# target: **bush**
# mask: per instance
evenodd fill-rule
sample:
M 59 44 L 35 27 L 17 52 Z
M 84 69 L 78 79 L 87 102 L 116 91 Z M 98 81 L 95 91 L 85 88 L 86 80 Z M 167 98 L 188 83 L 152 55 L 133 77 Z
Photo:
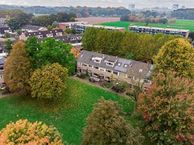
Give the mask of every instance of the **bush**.
M 33 74 L 30 79 L 31 93 L 32 97 L 36 98 L 45 99 L 56 99 L 54 100 L 61 98 L 64 94 L 64 92 L 66 88 L 66 81 L 68 74 L 68 70 L 60 65 L 56 63 L 55 63 L 51 65 L 47 65 L 41 69 L 37 69 Z
M 118 93 L 124 93 L 126 90 L 128 86 L 128 84 L 126 83 L 115 83 L 117 84 L 113 86 L 112 89 L 113 90 Z
M 0 144 L 3 145 L 45 145 L 63 145 L 62 140 L 60 134 L 56 128 L 52 126 L 48 126 L 45 124 L 41 122 L 33 122 L 35 123 L 30 122 L 27 120 L 20 120 L 14 123 L 12 122 L 8 124 L 5 128 L 0 131 Z
M 105 81 L 101 83 L 101 86 L 109 89 L 113 87 L 113 82 L 109 82 Z

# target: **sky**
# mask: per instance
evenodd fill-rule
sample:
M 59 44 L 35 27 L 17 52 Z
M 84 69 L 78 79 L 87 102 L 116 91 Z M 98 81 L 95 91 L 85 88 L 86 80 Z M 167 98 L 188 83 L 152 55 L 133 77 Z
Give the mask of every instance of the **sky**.
M 167 7 L 171 8 L 172 6 L 172 4 L 178 4 L 181 6 L 183 5 L 187 7 L 193 7 L 194 9 L 194 0 L 0 0 L 0 4 L 14 5 L 18 5 L 37 6 L 39 5 L 44 6 L 84 6 L 90 6 L 94 7 L 98 6 L 105 7 L 116 7 L 121 6 L 128 7 L 129 4 L 136 4 L 137 9 L 138 8 L 142 8 L 155 7 L 157 6 L 162 7 Z

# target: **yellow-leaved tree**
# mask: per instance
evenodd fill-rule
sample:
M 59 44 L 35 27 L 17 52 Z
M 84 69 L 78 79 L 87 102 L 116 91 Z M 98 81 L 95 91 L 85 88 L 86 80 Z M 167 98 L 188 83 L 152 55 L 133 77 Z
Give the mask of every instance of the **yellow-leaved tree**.
M 45 145 L 65 145 L 62 143 L 62 139 L 60 134 L 56 128 L 52 126 L 48 126 L 45 124 L 41 122 L 29 122 L 29 121 L 25 119 L 26 120 L 20 120 L 14 123 L 14 122 L 9 123 L 5 128 L 0 131 L 0 144 L 3 145 Z
M 177 39 L 167 42 L 160 50 L 158 54 L 154 57 L 154 62 L 156 67 L 156 71 L 158 71 L 164 73 L 168 71 L 172 71 L 177 73 L 178 76 L 181 76 L 194 79 L 194 49 L 190 43 L 186 40 L 182 38 L 177 38 Z
M 57 63 L 55 63 L 53 64 L 44 66 L 42 69 L 38 69 L 35 71 L 33 73 L 30 79 L 30 81 L 31 93 L 32 97 L 42 99 L 58 99 L 62 97 L 66 88 L 66 83 L 68 74 L 68 70 Z

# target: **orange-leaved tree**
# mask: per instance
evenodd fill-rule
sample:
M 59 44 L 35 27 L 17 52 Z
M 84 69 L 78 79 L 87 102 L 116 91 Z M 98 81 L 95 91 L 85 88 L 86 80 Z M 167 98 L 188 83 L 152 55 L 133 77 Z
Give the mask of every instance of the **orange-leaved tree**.
M 193 101 L 194 96 L 193 89 L 193 83 L 191 80 L 181 77 L 177 77 L 175 73 L 169 72 L 165 74 L 157 74 L 154 78 L 153 83 L 149 90 L 138 97 L 138 110 L 142 115 L 145 123 L 144 130 L 150 140 L 152 144 L 175 145 L 180 145 L 184 144 L 189 145 L 194 143 L 193 137 L 194 133 L 194 128 L 193 123 L 194 125 L 193 108 L 194 104 Z
M 58 131 L 55 127 L 51 126 L 47 126 L 47 125 L 41 122 L 29 122 L 29 121 L 25 119 L 26 120 L 20 120 L 14 123 L 14 122 L 9 123 L 7 126 L 0 131 L 0 144 L 3 145 L 16 145 L 14 144 L 23 145 L 63 145 L 60 133 Z

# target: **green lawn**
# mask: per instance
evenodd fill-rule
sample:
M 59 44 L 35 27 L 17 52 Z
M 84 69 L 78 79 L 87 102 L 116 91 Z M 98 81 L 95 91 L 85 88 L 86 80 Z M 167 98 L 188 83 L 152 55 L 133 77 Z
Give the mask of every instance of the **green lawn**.
M 194 32 L 194 20 L 176 20 L 176 23 L 174 24 L 159 24 L 151 23 L 148 25 L 154 27 L 169 28 L 183 29 L 187 29 Z M 128 31 L 128 27 L 130 26 L 137 25 L 141 26 L 145 26 L 147 24 L 140 22 L 127 22 L 119 21 L 117 22 L 109 22 L 101 24 L 102 25 L 110 26 L 125 27 Z
M 63 136 L 63 140 L 76 145 L 80 144 L 82 133 L 83 128 L 85 125 L 86 118 L 92 110 L 93 106 L 102 95 L 106 99 L 110 99 L 119 102 L 124 112 L 131 113 L 134 107 L 134 103 L 128 99 L 92 86 L 86 84 L 76 80 L 70 79 L 69 78 L 68 83 L 69 88 L 66 93 L 68 95 L 63 95 L 66 97 L 66 101 L 61 102 L 57 105 L 61 107 L 52 107 L 44 102 L 39 101 L 26 97 L 16 96 L 0 99 L 0 129 L 6 126 L 5 125 L 11 121 L 15 121 L 22 118 L 25 118 L 31 121 L 42 121 L 50 125 L 54 125 L 60 131 Z M 127 119 L 133 124 L 137 123 L 137 118 L 128 117 Z

